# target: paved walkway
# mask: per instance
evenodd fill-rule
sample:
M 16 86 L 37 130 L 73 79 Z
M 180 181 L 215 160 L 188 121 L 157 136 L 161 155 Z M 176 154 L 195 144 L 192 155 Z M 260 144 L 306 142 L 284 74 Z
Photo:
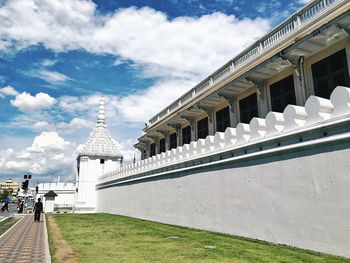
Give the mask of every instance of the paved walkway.
M 33 214 L 29 215 L 24 215 L 18 216 L 21 218 L 19 222 L 6 233 L 0 237 L 0 262 L 13 263 L 11 262 L 22 263 L 50 263 L 51 261 L 48 245 L 46 224 L 45 221 L 45 217 L 42 215 L 40 222 L 33 222 Z

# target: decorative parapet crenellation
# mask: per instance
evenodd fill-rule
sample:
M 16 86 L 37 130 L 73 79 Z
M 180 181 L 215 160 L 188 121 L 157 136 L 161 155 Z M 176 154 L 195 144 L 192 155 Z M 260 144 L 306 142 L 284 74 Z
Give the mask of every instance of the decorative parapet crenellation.
M 202 158 L 206 158 L 210 161 L 220 153 L 226 153 L 235 150 L 256 145 L 262 145 L 266 142 L 277 139 L 282 140 L 283 137 L 287 137 L 296 134 L 310 133 L 310 131 L 315 130 L 329 126 L 336 122 L 350 122 L 350 88 L 338 86 L 331 94 L 330 100 L 314 96 L 310 96 L 306 102 L 304 107 L 292 105 L 288 105 L 282 113 L 274 112 L 269 112 L 265 119 L 257 118 L 253 118 L 249 124 L 239 123 L 236 128 L 229 127 L 223 132 L 218 132 L 213 136 L 207 136 L 206 139 L 200 139 L 168 151 L 124 167 L 99 177 L 99 183 L 104 183 L 113 180 L 153 171 L 157 172 L 170 166 L 178 168 L 186 167 L 185 163 L 190 161 L 192 165 L 202 164 Z
M 341 6 L 347 4 L 349 0 L 315 0 L 304 7 L 270 32 L 254 43 L 231 60 L 211 75 L 187 92 L 176 101 L 171 104 L 149 120 L 149 127 L 154 125 L 167 116 L 176 111 L 184 105 L 192 101 L 206 91 L 210 90 L 215 85 L 223 81 L 240 70 L 253 61 L 258 59 L 261 56 L 272 50 L 283 41 L 306 28 L 319 19 L 332 12 Z

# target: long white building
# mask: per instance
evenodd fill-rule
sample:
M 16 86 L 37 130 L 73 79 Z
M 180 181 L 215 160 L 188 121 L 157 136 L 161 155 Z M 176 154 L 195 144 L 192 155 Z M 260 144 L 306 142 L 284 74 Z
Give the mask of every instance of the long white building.
M 314 0 L 239 54 L 149 120 L 145 133 L 135 146 L 142 152 L 142 160 L 134 164 L 104 173 L 99 178 L 96 186 L 97 196 L 97 211 L 125 215 L 150 220 L 242 236 L 344 256 L 350 258 L 350 179 L 349 175 L 350 137 L 350 84 L 349 80 L 350 56 L 350 4 L 348 0 Z
M 53 183 L 41 183 L 37 185 L 38 189 L 37 197 L 40 197 L 42 200 L 44 204 L 45 202 L 45 194 L 49 192 L 49 191 L 53 191 L 58 195 L 55 199 L 55 208 L 65 208 L 72 209 L 74 205 L 75 191 L 75 183 L 59 182 L 59 179 L 57 182 Z

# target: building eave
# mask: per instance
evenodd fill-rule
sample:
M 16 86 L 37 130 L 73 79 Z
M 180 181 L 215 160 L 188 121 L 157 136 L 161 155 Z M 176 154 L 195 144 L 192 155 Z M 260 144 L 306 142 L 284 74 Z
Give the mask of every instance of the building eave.
M 285 53 L 293 47 L 301 43 L 306 39 L 313 36 L 312 33 L 320 28 L 324 28 L 331 23 L 334 24 L 337 17 L 349 13 L 350 3 L 344 0 L 338 0 L 331 8 L 312 20 L 306 23 L 304 27 L 299 28 L 282 38 L 283 42 L 278 41 L 265 50 L 259 55 L 229 74 L 228 76 L 213 84 L 203 93 L 182 104 L 171 113 L 168 109 L 168 114 L 160 118 L 152 123 L 151 120 L 159 116 L 182 98 L 192 92 L 198 87 L 211 80 L 212 77 L 223 71 L 234 61 L 243 56 L 246 52 L 250 50 L 265 38 L 277 31 L 290 20 L 314 5 L 320 1 L 315 1 L 307 5 L 294 14 L 288 19 L 283 22 L 263 37 L 251 45 L 239 54 L 206 78 L 193 88 L 150 119 L 150 124 L 143 129 L 147 133 L 168 122 L 172 119 L 200 101 L 216 92 L 231 82 L 243 77 L 252 71 L 257 69 L 269 60 L 272 59 L 276 59 L 280 53 Z

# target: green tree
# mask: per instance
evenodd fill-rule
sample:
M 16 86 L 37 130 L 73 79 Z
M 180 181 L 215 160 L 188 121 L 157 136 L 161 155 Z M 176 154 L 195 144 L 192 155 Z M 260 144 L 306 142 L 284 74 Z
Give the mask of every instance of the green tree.
M 5 189 L 0 193 L 0 200 L 7 199 L 7 198 L 11 198 L 12 196 L 12 191 Z

